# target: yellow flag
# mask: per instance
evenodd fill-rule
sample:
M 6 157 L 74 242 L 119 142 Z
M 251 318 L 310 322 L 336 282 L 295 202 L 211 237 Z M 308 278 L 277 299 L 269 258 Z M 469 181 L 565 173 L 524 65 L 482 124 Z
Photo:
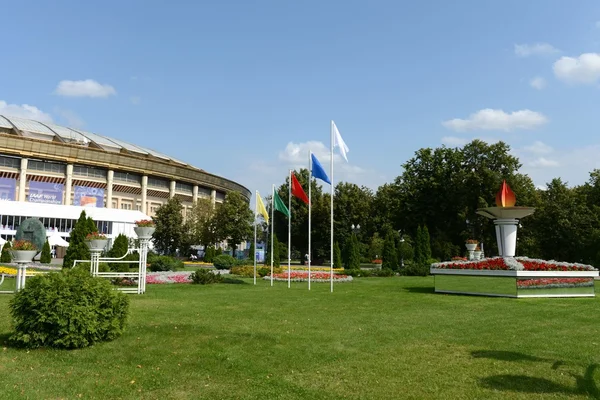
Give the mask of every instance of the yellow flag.
M 257 190 L 256 194 L 257 198 L 256 199 L 257 208 L 257 212 L 261 214 L 264 218 L 264 219 L 268 224 L 269 220 L 269 217 L 266 209 L 262 199 L 260 195 Z

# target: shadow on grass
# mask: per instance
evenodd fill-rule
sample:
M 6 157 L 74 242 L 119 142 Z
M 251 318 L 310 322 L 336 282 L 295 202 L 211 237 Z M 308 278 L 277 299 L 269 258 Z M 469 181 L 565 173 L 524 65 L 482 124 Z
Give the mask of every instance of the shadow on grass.
M 8 347 L 10 345 L 9 340 L 11 333 L 2 333 L 4 334 L 0 334 L 0 343 L 4 346 Z
M 421 286 L 418 286 L 414 287 L 407 287 L 403 289 L 405 290 L 412 293 L 435 293 L 434 288 L 435 287 L 428 287 L 430 286 L 425 287 Z
M 540 378 L 517 375 L 507 375 L 499 375 L 491 376 L 486 378 L 480 379 L 481 386 L 494 390 L 511 391 L 526 393 L 544 393 L 548 394 L 552 393 L 565 394 L 574 394 L 575 392 L 571 387 L 556 383 L 544 378 Z
M 477 350 L 479 351 L 473 351 L 471 354 L 473 358 L 485 358 L 498 360 L 505 361 L 522 361 L 545 362 L 550 362 L 551 360 L 516 352 L 506 351 Z M 562 363 L 560 360 L 556 363 Z
M 248 283 L 240 279 L 232 278 L 223 278 L 222 282 L 220 283 L 227 284 L 248 284 Z

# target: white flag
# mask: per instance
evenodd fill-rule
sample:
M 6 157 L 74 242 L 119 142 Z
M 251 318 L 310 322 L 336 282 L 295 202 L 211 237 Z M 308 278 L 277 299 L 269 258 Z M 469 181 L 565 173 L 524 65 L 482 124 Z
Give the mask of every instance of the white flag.
M 348 161 L 346 153 L 350 151 L 348 147 L 341 136 L 341 135 L 337 127 L 333 121 L 334 137 L 334 148 L 335 146 L 339 147 L 341 155 L 343 156 L 346 161 L 347 163 Z

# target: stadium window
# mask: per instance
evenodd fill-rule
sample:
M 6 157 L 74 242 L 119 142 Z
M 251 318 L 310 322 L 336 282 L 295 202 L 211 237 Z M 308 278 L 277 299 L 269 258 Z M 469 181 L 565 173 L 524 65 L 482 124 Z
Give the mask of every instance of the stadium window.
M 4 156 L 0 156 L 0 167 L 14 168 L 16 169 L 20 168 L 20 159 L 18 158 Z
M 193 191 L 193 187 L 192 185 L 180 182 L 176 182 L 176 186 L 175 187 L 176 191 L 190 193 L 194 192 Z
M 36 160 L 28 160 L 27 169 L 31 170 L 54 173 L 60 173 L 64 174 L 66 171 L 66 165 L 58 163 Z
M 106 178 L 107 174 L 107 170 L 99 168 L 85 166 L 79 165 L 75 165 L 73 168 L 73 174 L 77 176 L 85 177 L 98 178 Z
M 137 174 L 126 172 L 115 171 L 114 174 L 114 180 L 121 181 L 121 182 L 134 183 L 140 184 L 141 180 L 141 176 Z

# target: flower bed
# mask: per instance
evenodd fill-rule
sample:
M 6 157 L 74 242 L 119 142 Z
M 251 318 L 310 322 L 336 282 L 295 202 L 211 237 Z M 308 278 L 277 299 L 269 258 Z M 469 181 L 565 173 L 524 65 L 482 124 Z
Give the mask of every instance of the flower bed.
M 482 260 L 470 261 L 452 261 L 432 264 L 430 271 L 435 277 L 435 291 L 442 293 L 468 294 L 509 297 L 595 297 L 594 280 L 599 274 L 597 269 L 590 265 L 532 259 L 525 257 L 508 258 L 496 257 Z
M 311 272 L 310 276 L 311 278 L 311 282 L 329 282 L 331 277 L 330 273 L 322 272 Z M 308 281 L 308 272 L 291 272 L 289 277 L 291 281 L 296 282 L 304 282 Z M 336 282 L 348 282 L 354 279 L 350 276 L 338 274 L 334 274 L 332 279 Z M 288 274 L 289 273 L 285 272 L 280 274 L 273 274 L 273 280 L 278 281 L 288 281 Z M 266 281 L 271 279 L 270 275 L 263 277 Z
M 175 272 L 171 271 L 166 271 L 162 272 L 154 272 L 146 274 L 146 284 L 161 284 L 184 283 L 192 283 L 189 277 L 191 273 L 190 271 L 179 271 Z
M 311 266 L 311 272 L 327 272 L 331 271 L 331 268 L 327 267 L 315 267 Z M 308 271 L 308 267 L 306 266 L 296 266 L 292 265 L 291 268 L 294 271 L 302 271 L 300 272 Z M 341 272 L 345 270 L 342 268 L 334 268 L 333 271 L 336 272 Z M 281 265 L 281 268 L 287 268 L 287 265 Z
M 523 257 L 509 258 L 495 257 L 482 260 L 470 261 L 455 261 L 436 263 L 432 264 L 430 268 L 437 269 L 450 269 L 473 270 L 502 270 L 525 271 L 598 271 L 593 266 L 584 264 L 542 260 Z
M 17 272 L 17 268 L 4 267 L 0 267 L 0 274 L 2 274 L 12 276 L 16 276 Z M 28 269 L 26 271 L 26 276 L 36 275 L 37 274 L 41 273 L 41 272 Z

